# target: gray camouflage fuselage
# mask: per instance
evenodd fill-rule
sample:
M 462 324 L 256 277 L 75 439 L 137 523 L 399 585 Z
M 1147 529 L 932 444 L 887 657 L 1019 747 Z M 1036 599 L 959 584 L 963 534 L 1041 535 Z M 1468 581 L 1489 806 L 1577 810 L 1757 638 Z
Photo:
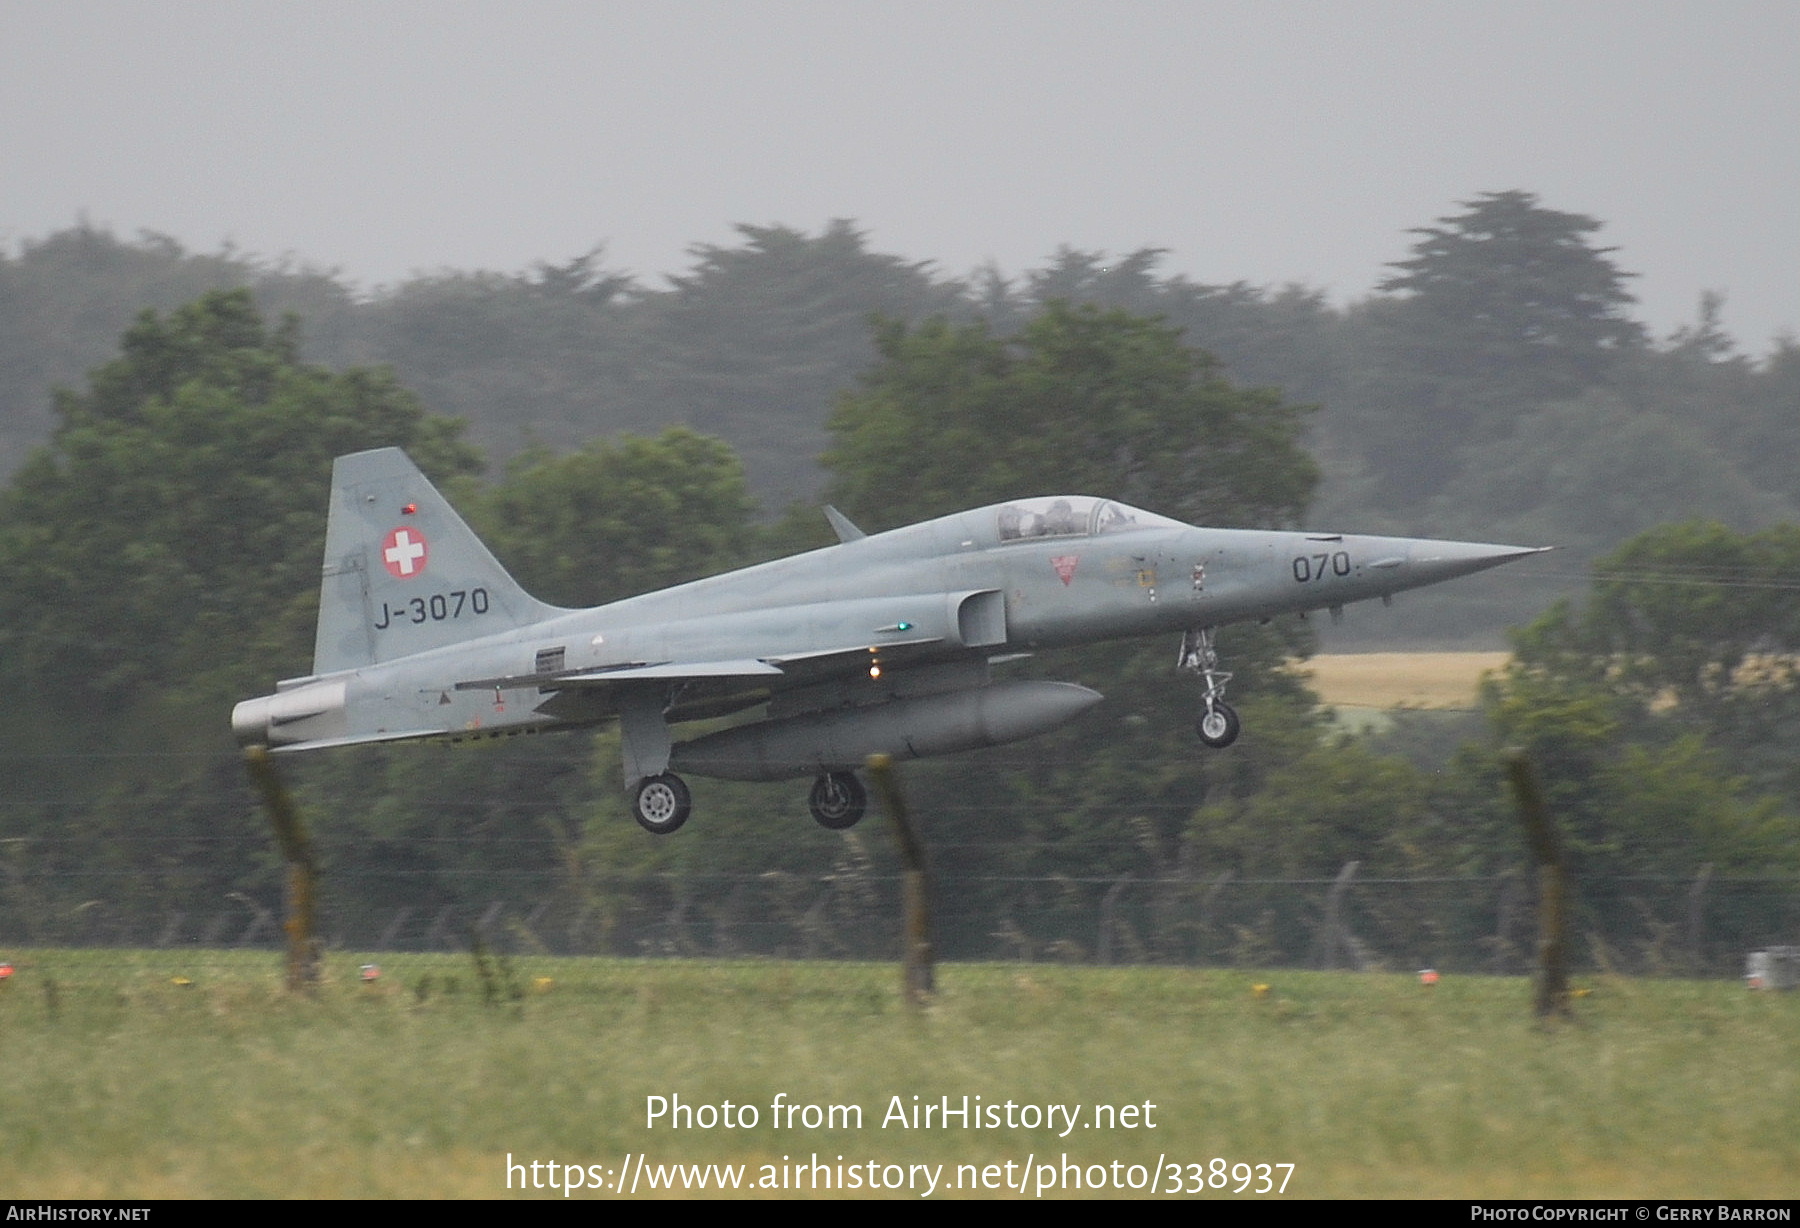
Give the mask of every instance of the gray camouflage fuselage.
M 1098 695 L 1063 683 L 992 683 L 989 661 L 1051 647 L 1198 629 L 1369 600 L 1463 576 L 1536 552 L 1515 547 L 1398 538 L 1199 528 L 1084 495 L 1015 501 L 864 537 L 837 517 L 842 543 L 586 610 L 556 610 L 524 595 L 405 457 L 391 449 L 341 459 L 334 486 L 314 675 L 280 684 L 275 695 L 239 704 L 233 723 L 241 740 L 289 749 L 430 736 L 481 736 L 623 719 L 627 787 L 674 766 L 703 774 L 771 778 L 854 768 L 870 748 L 936 754 L 1040 732 L 1086 708 Z M 671 747 L 667 726 L 766 705 L 762 728 Z M 757 763 L 732 763 L 754 741 Z M 813 746 L 835 730 L 839 751 Z

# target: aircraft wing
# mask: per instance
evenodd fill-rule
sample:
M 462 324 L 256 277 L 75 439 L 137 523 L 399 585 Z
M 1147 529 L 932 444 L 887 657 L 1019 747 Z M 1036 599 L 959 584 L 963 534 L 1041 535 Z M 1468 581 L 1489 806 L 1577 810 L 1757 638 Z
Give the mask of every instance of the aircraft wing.
M 342 736 L 275 745 L 268 747 L 270 754 L 278 754 L 374 743 L 419 740 L 443 735 L 447 731 L 441 728 L 421 728 L 417 729 Z
M 582 672 L 558 679 L 552 686 L 595 686 L 614 682 L 653 679 L 680 680 L 690 679 L 756 677 L 782 674 L 778 667 L 762 660 L 749 659 L 690 663 L 668 662 L 628 666 L 618 669 Z
M 654 663 L 634 662 L 615 667 L 594 670 L 518 675 L 460 681 L 453 686 L 457 690 L 494 690 L 535 687 L 547 690 L 593 688 L 620 683 L 648 680 L 670 680 L 748 678 L 780 675 L 783 671 L 768 663 L 754 659 L 687 663 L 664 662 Z
M 928 650 L 943 643 L 942 637 L 921 637 L 906 640 L 815 650 L 770 657 L 768 661 L 785 667 L 810 668 L 829 672 L 834 666 L 866 666 L 871 654 L 893 662 L 902 662 L 921 656 L 921 650 Z
M 872 656 L 897 665 L 917 656 L 920 650 L 943 643 L 940 637 L 922 637 L 904 641 L 813 650 L 764 658 L 693 662 L 633 662 L 600 669 L 507 676 L 460 681 L 453 685 L 455 690 L 494 690 L 535 687 L 545 690 L 582 690 L 643 681 L 684 681 L 793 678 L 798 680 L 867 666 Z

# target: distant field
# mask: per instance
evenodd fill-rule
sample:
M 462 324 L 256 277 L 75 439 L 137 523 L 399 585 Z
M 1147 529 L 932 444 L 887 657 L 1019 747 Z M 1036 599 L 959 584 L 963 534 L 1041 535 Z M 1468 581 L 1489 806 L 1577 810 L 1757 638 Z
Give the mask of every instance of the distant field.
M 1505 652 L 1443 652 L 1439 653 L 1383 653 L 1320 655 L 1305 663 L 1304 670 L 1312 675 L 1312 684 L 1327 706 L 1384 709 L 1399 707 L 1448 709 L 1475 707 L 1481 675 L 1502 669 L 1511 656 Z
M 20 971 L 0 988 L 6 1076 L 0 1083 L 0 1197 L 506 1196 L 507 1163 L 556 1162 L 610 1183 L 623 1171 L 678 1181 L 668 1164 L 744 1165 L 739 1181 L 792 1197 L 793 1161 L 876 1169 L 884 1179 L 1000 1175 L 1068 1197 L 1067 1172 L 1128 1182 L 1174 1165 L 1185 1195 L 1217 1198 L 1262 1163 L 1298 1197 L 1793 1197 L 1800 1170 L 1800 994 L 1754 994 L 1735 983 L 1599 979 L 1579 1002 L 1580 1024 L 1541 1031 L 1529 1021 L 1525 980 L 1451 977 L 1430 990 L 1401 975 L 1004 965 L 943 966 L 939 1002 L 921 1019 L 901 1009 L 893 967 L 863 964 L 533 959 L 479 969 L 469 956 L 389 956 L 380 982 L 358 984 L 356 955 L 335 955 L 317 1000 L 292 1000 L 278 989 L 275 957 L 249 952 L 11 951 Z M 968 1097 L 1019 1117 L 1011 1128 L 884 1128 L 887 1111 Z M 650 1096 L 697 1105 L 757 1107 L 753 1127 L 647 1125 Z M 776 1102 L 841 1108 L 836 1123 L 772 1125 Z M 1068 1105 L 1080 1112 L 1075 1129 L 1024 1123 L 1022 1106 Z M 940 1188 L 934 1196 L 1020 1197 L 1018 1190 Z

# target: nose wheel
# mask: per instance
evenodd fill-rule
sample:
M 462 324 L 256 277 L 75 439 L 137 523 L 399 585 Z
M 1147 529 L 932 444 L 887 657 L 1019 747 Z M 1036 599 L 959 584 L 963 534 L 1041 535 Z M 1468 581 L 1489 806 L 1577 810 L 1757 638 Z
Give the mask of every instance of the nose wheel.
M 1209 747 L 1221 749 L 1234 743 L 1240 733 L 1240 720 L 1235 710 L 1222 701 L 1215 700 L 1214 704 L 1196 721 L 1196 731 L 1200 740 Z
M 1203 744 L 1215 748 L 1224 748 L 1234 743 L 1240 732 L 1240 720 L 1234 709 L 1224 702 L 1225 690 L 1233 675 L 1219 668 L 1220 660 L 1214 644 L 1215 628 L 1189 629 L 1184 635 L 1178 659 L 1178 669 L 1200 675 L 1203 683 L 1203 711 L 1196 724 L 1196 731 Z
M 639 785 L 633 799 L 633 816 L 642 828 L 656 835 L 666 835 L 678 830 L 685 822 L 691 813 L 691 796 L 685 783 L 671 772 L 645 778 Z
M 809 794 L 809 806 L 813 817 L 822 826 L 830 830 L 846 830 L 854 826 L 865 814 L 867 802 L 866 790 L 858 778 L 851 772 L 833 772 L 818 776 Z

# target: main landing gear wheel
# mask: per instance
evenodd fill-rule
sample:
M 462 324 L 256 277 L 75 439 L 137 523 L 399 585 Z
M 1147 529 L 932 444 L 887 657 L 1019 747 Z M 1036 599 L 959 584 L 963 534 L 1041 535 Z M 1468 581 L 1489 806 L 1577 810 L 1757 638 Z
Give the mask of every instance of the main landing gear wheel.
M 684 782 L 675 774 L 665 773 L 647 778 L 639 784 L 633 803 L 633 813 L 636 820 L 645 830 L 657 835 L 666 835 L 678 830 L 691 814 L 691 796 Z
M 809 797 L 809 806 L 813 817 L 821 826 L 834 831 L 846 830 L 852 827 L 865 815 L 867 800 L 866 790 L 858 778 L 851 772 L 833 772 L 820 775 L 813 784 Z
M 1234 743 L 1240 732 L 1240 720 L 1235 710 L 1221 701 L 1215 701 L 1212 707 L 1201 716 L 1196 724 L 1196 731 L 1201 741 L 1209 747 L 1221 749 Z

